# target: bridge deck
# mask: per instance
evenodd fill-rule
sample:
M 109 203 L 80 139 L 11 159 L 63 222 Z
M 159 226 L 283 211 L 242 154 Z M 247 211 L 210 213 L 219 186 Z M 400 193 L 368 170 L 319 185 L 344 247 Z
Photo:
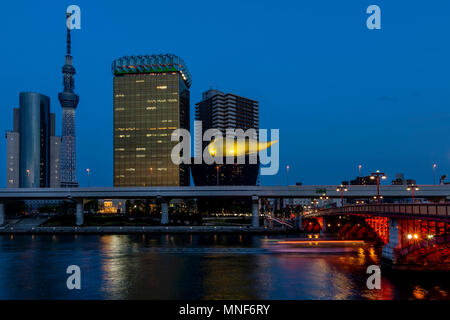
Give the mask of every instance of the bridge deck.
M 113 198 L 120 199 L 147 198 L 165 197 L 170 198 L 224 197 L 249 197 L 254 196 L 270 198 L 318 198 L 324 193 L 331 198 L 341 198 L 340 192 L 336 191 L 337 186 L 329 185 L 312 185 L 310 186 L 210 186 L 200 187 L 196 186 L 188 187 L 102 187 L 80 188 L 4 188 L 0 189 L 0 199 L 61 199 L 74 198 L 109 199 Z M 415 192 L 416 198 L 448 198 L 450 201 L 450 185 L 421 185 L 419 190 Z M 371 198 L 377 193 L 375 185 L 370 185 L 362 186 L 359 185 L 355 186 L 348 186 L 348 190 L 344 195 L 345 199 Z M 406 190 L 405 186 L 390 185 L 380 187 L 381 195 L 386 198 L 411 198 L 410 191 Z
M 308 215 L 308 217 L 315 217 L 331 215 L 362 214 L 381 216 L 385 216 L 395 218 L 416 218 L 446 221 L 450 221 L 450 203 L 431 203 L 423 204 L 419 203 L 417 204 L 376 204 L 352 205 L 336 208 L 325 209 Z

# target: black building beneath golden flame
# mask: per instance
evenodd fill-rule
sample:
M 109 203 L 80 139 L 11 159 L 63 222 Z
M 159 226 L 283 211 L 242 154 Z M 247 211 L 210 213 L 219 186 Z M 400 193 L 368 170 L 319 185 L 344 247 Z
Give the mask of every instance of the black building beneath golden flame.
M 245 131 L 249 129 L 255 129 L 255 135 L 248 138 L 258 140 L 257 134 L 259 127 L 259 102 L 230 93 L 226 94 L 217 90 L 211 89 L 203 93 L 202 101 L 196 104 L 195 115 L 195 120 L 202 122 L 202 130 L 195 130 L 196 142 L 202 141 L 202 137 L 205 131 L 209 129 L 219 129 L 225 137 L 226 129 L 241 129 Z M 250 164 L 249 157 L 246 155 L 245 164 L 238 164 L 236 158 L 233 164 L 226 164 L 225 158 L 222 164 L 195 164 L 192 160 L 192 173 L 195 185 L 201 186 L 208 185 L 256 185 L 259 169 L 259 164 Z M 210 141 L 195 144 L 195 153 L 199 154 L 206 148 Z

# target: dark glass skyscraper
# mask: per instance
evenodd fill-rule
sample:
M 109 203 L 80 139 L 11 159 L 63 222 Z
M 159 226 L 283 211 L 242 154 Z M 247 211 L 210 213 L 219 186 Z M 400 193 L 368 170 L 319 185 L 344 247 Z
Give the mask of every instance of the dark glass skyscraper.
M 189 130 L 189 108 L 191 77 L 184 61 L 176 55 L 166 54 L 162 55 L 128 56 L 115 60 L 112 64 L 112 70 L 114 77 L 114 186 L 185 186 L 190 184 L 189 166 L 183 164 L 177 165 L 171 161 L 171 150 L 178 142 L 171 142 L 171 134 L 175 129 L 182 128 Z
M 255 129 L 255 134 L 249 138 L 257 140 L 257 134 L 259 127 L 259 103 L 257 101 L 229 93 L 226 94 L 217 90 L 210 89 L 202 94 L 202 101 L 196 104 L 195 115 L 195 121 L 202 121 L 202 130 L 196 128 L 195 132 L 196 138 L 195 153 L 200 154 L 211 141 L 201 142 L 204 132 L 209 129 L 219 129 L 225 137 L 226 129 L 241 129 L 245 131 L 249 129 Z M 215 164 L 209 165 L 204 163 L 200 164 L 192 164 L 191 168 L 195 185 L 256 185 L 259 168 L 259 164 L 250 164 L 248 156 L 246 156 L 246 164 L 238 164 L 236 160 L 234 164 L 226 164 L 224 158 L 224 164 L 217 165 Z
M 55 115 L 50 112 L 50 101 L 49 97 L 38 93 L 28 92 L 22 92 L 20 95 L 20 109 L 14 109 L 14 130 L 6 132 L 7 144 L 7 187 L 59 187 L 59 181 L 60 177 L 59 168 L 59 158 L 60 138 L 55 136 Z
M 62 108 L 63 110 L 62 121 L 61 170 L 62 172 L 61 187 L 77 187 L 78 183 L 76 180 L 76 146 L 75 123 L 75 110 L 78 104 L 79 96 L 74 93 L 74 81 L 75 69 L 72 64 L 70 30 L 67 26 L 67 32 L 65 64 L 62 69 L 64 90 L 58 96 Z M 69 12 L 66 17 L 70 17 Z

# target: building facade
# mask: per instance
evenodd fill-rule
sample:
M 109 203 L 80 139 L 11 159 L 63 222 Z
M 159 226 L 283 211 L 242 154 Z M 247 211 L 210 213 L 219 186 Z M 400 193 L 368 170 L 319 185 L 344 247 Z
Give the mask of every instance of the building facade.
M 259 102 L 230 93 L 226 94 L 217 90 L 211 89 L 203 93 L 202 97 L 202 101 L 196 104 L 195 115 L 195 121 L 201 121 L 201 128 L 195 128 L 195 154 L 202 153 L 210 141 L 200 142 L 206 130 L 211 129 L 219 129 L 225 137 L 226 129 L 241 129 L 245 131 L 249 129 L 255 129 L 254 133 L 250 138 L 257 140 L 257 135 L 259 127 Z M 192 160 L 192 173 L 195 185 L 255 185 L 257 181 L 259 168 L 259 164 L 251 164 L 247 155 L 245 164 L 239 164 L 235 160 L 233 164 L 226 164 L 225 158 L 222 164 L 218 165 L 216 164 L 208 165 L 204 163 L 200 164 L 196 164 Z
M 181 128 L 189 130 L 189 112 L 191 77 L 186 65 L 182 59 L 172 54 L 162 55 L 126 56 L 114 61 L 112 65 L 113 75 L 114 127 L 114 186 L 188 186 L 190 182 L 190 174 L 188 164 L 175 165 L 171 160 L 171 151 L 178 141 L 171 141 L 171 135 L 174 130 Z
M 78 187 L 78 183 L 76 179 L 76 146 L 75 123 L 75 111 L 80 97 L 74 93 L 74 81 L 75 69 L 72 63 L 71 48 L 71 42 L 70 29 L 67 27 L 66 53 L 65 58 L 65 64 L 62 69 L 64 90 L 58 96 L 62 109 L 62 130 L 60 160 L 61 166 L 61 187 Z M 67 14 L 69 18 L 71 14 Z
M 49 97 L 38 93 L 28 92 L 22 92 L 20 95 L 20 108 L 14 108 L 13 113 L 14 123 L 13 130 L 6 132 L 7 144 L 7 187 L 19 187 L 23 188 L 32 187 L 60 187 L 60 171 L 59 158 L 60 138 L 55 136 L 55 115 L 50 112 L 50 101 Z

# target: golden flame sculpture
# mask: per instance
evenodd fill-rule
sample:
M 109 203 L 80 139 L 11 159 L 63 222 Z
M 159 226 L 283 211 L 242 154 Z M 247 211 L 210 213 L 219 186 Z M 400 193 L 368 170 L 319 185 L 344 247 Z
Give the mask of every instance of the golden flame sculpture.
M 254 139 L 235 139 L 229 136 L 229 138 L 214 140 L 208 145 L 207 149 L 211 156 L 216 157 L 234 157 L 248 155 L 257 153 L 260 151 L 267 149 L 274 144 L 278 142 L 278 140 L 271 141 L 267 142 L 259 142 Z

